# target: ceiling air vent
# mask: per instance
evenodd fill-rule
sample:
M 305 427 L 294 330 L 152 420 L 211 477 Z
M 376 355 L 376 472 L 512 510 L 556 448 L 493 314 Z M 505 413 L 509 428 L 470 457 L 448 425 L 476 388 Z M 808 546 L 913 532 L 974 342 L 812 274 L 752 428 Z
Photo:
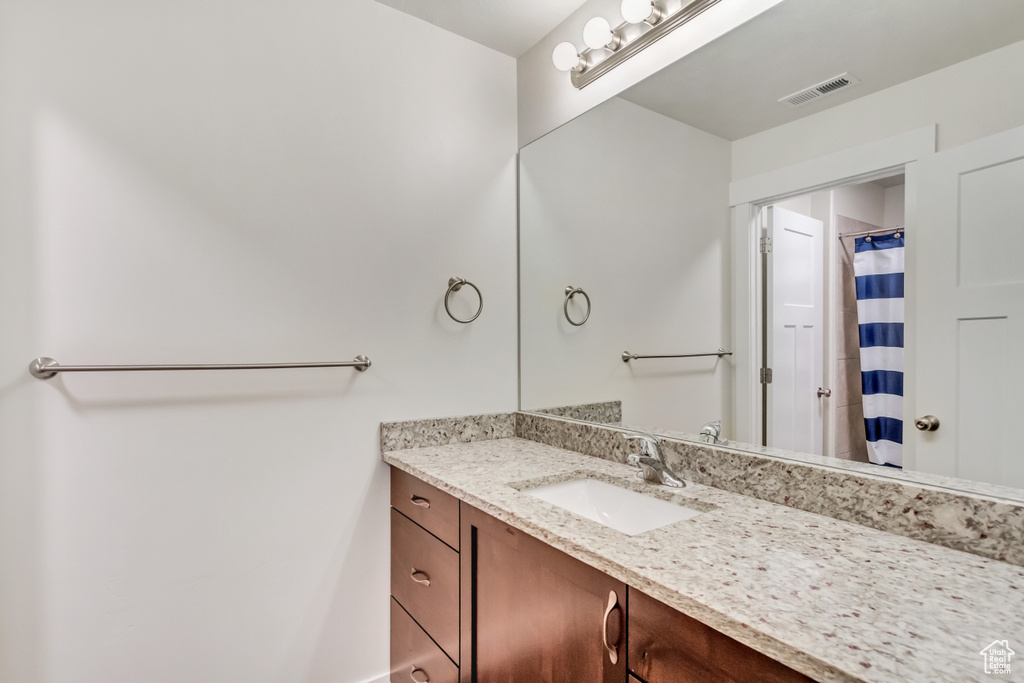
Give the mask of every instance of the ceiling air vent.
M 779 99 L 778 102 L 787 104 L 791 107 L 798 107 L 814 100 L 860 83 L 859 79 L 847 72 L 820 83 Z

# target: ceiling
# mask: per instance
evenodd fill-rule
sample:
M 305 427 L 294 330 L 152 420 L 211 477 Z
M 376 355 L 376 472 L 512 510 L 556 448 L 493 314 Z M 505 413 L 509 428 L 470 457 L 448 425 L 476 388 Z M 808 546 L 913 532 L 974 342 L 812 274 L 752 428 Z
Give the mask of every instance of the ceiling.
M 713 42 L 622 93 L 620 97 L 731 141 L 792 121 L 1024 39 L 1024 3 L 1020 0 L 857 0 L 786 0 Z M 855 76 L 862 82 L 794 109 L 776 100 L 846 72 Z
M 731 141 L 793 121 L 1024 39 L 1024 0 L 785 0 L 743 25 L 620 94 L 621 98 Z M 517 59 L 583 4 L 584 0 L 376 0 Z M 779 103 L 779 99 L 844 73 L 852 73 L 861 83 L 795 108 Z
M 376 0 L 382 3 L 505 54 L 518 58 L 587 1 L 585 0 Z

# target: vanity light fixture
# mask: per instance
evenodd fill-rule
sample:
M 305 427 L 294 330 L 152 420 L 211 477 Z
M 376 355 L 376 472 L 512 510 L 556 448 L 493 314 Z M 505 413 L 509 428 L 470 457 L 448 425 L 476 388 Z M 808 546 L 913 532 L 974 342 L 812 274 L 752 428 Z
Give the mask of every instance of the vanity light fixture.
M 621 45 L 621 36 L 617 33 L 613 31 L 608 21 L 602 17 L 594 17 L 585 24 L 583 34 L 584 41 L 591 50 L 606 49 L 610 51 L 616 50 Z
M 580 53 L 572 42 L 564 42 L 557 45 L 552 54 L 552 61 L 558 70 L 570 72 L 570 79 L 574 87 L 581 89 L 636 54 L 720 1 L 716 0 L 622 0 L 620 8 L 624 21 L 614 28 L 604 17 L 594 17 L 584 26 L 583 37 L 587 48 Z
M 632 24 L 647 23 L 651 25 L 658 23 L 663 15 L 663 11 L 654 0 L 622 0 L 621 7 L 621 12 L 626 22 Z
M 586 67 L 586 60 L 579 53 L 574 44 L 567 42 L 562 42 L 557 45 L 552 54 L 552 60 L 556 68 L 561 71 L 567 71 L 580 72 Z

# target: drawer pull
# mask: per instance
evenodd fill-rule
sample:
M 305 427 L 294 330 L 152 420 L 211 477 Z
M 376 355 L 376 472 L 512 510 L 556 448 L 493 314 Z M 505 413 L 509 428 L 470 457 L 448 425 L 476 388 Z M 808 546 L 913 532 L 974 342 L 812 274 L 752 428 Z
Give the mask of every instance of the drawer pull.
M 411 679 L 416 683 L 429 683 L 429 677 L 426 672 L 421 669 L 417 668 L 413 668 L 410 674 Z
M 413 568 L 412 570 L 411 577 L 414 581 L 421 584 L 425 586 L 430 586 L 430 581 L 429 577 L 426 573 Z
M 603 617 L 602 634 L 603 644 L 608 654 L 611 665 L 617 664 L 618 658 L 618 640 L 613 644 L 609 644 L 608 637 L 609 616 L 618 606 L 617 596 L 614 590 L 609 592 L 608 603 Z
M 428 509 L 430 508 L 430 503 L 428 499 L 419 496 L 413 495 L 411 498 L 411 502 L 415 505 Z

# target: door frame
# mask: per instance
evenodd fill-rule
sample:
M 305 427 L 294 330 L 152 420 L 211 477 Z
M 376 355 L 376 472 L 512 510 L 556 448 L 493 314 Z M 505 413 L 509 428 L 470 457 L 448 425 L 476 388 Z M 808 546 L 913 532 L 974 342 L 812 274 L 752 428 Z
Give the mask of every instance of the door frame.
M 761 208 L 787 198 L 845 185 L 867 182 L 903 171 L 906 175 L 905 226 L 909 235 L 906 246 L 906 270 L 913 274 L 916 261 L 917 174 L 914 161 L 936 153 L 936 124 L 931 124 L 914 130 L 833 153 L 730 183 L 730 204 L 732 211 L 733 330 L 734 396 L 732 422 L 735 427 L 735 440 L 752 444 L 759 443 L 763 421 L 763 406 L 758 372 L 762 365 L 760 342 L 762 288 L 759 246 Z M 915 311 L 916 294 L 913 277 L 907 277 L 907 297 L 905 347 L 913 349 L 916 342 Z M 905 413 L 914 415 L 915 398 L 914 393 L 915 363 L 912 352 L 905 360 Z M 914 442 L 904 443 L 904 467 L 914 469 Z M 829 345 L 834 345 L 834 316 L 828 316 Z M 828 278 L 830 290 L 836 286 L 836 276 L 833 268 Z M 826 368 L 826 381 L 831 381 L 832 368 Z M 826 258 L 832 257 L 828 248 Z

